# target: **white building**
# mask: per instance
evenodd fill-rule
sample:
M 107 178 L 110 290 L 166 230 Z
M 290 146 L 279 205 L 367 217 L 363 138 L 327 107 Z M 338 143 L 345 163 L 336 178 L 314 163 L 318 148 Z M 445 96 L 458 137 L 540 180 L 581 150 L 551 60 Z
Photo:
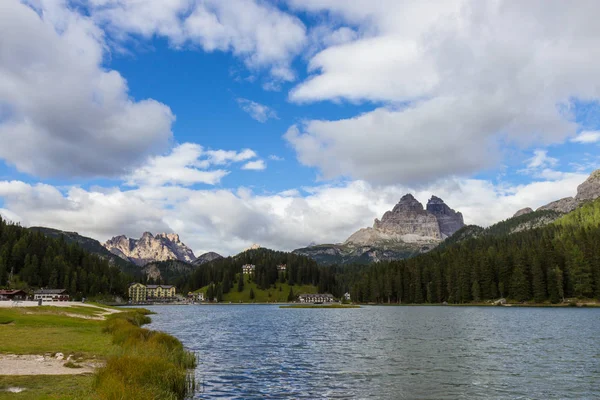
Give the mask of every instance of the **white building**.
M 313 304 L 322 303 L 331 303 L 335 301 L 334 297 L 330 294 L 303 294 L 299 296 L 298 297 L 299 302 L 304 303 L 315 303 Z
M 34 292 L 34 300 L 51 301 L 69 301 L 69 296 L 66 289 L 41 289 Z
M 250 274 L 254 273 L 255 269 L 255 265 L 253 264 L 246 264 L 242 266 L 243 275 L 244 274 Z
M 351 300 L 351 296 L 349 292 L 346 292 L 344 295 L 344 299 L 347 301 L 350 301 Z

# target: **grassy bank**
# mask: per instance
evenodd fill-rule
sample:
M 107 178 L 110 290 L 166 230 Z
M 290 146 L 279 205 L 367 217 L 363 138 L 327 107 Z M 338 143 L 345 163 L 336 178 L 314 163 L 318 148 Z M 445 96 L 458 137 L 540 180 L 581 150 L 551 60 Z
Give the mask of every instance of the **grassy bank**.
M 105 365 L 92 375 L 70 375 L 0 376 L 0 399 L 68 399 L 72 400 L 87 399 L 109 400 L 126 399 L 183 399 L 186 393 L 193 388 L 193 380 L 189 378 L 188 369 L 195 366 L 195 356 L 186 351 L 178 340 L 170 335 L 142 328 L 143 324 L 150 322 L 147 310 L 138 309 L 110 315 L 105 321 L 94 320 L 102 311 L 97 312 L 81 307 L 68 308 L 46 307 L 0 309 L 0 353 L 9 354 L 38 355 L 61 353 L 76 356 L 76 360 L 93 360 Z M 9 393 L 8 388 L 23 388 L 21 393 Z
M 97 373 L 94 383 L 94 393 L 100 399 L 112 400 L 125 399 L 137 400 L 156 399 L 174 400 L 183 399 L 194 387 L 194 381 L 188 373 L 188 369 L 194 368 L 197 360 L 193 354 L 185 350 L 179 340 L 167 334 L 142 328 L 143 324 L 150 322 L 147 311 L 142 309 L 134 311 L 116 314 L 109 317 L 105 331 L 113 335 L 113 341 L 119 348 L 116 354 L 108 359 L 105 367 Z

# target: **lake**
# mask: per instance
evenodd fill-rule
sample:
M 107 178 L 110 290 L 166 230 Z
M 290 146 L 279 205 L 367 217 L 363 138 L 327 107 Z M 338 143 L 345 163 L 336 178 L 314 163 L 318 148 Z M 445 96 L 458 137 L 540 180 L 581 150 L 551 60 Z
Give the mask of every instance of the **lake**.
M 358 309 L 281 309 L 275 305 L 149 306 L 156 313 L 150 328 L 172 333 L 199 357 L 196 373 L 199 390 L 196 399 L 223 398 L 255 399 L 263 398 L 402 399 L 513 398 L 534 399 L 565 398 L 600 398 L 600 309 L 487 307 L 401 307 L 369 306 Z

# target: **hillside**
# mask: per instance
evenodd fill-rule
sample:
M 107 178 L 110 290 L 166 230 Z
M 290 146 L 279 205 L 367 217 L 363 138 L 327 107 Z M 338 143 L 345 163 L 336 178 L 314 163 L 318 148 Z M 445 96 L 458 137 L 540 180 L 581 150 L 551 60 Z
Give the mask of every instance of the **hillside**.
M 76 232 L 61 231 L 61 230 L 45 227 L 31 227 L 30 230 L 39 232 L 49 237 L 57 239 L 62 236 L 67 243 L 76 243 L 85 250 L 100 257 L 108 260 L 112 264 L 116 265 L 124 272 L 136 276 L 140 276 L 139 268 L 134 264 L 119 257 L 112 253 L 107 249 L 98 241 L 94 239 L 80 235 Z
M 244 279 L 244 284 L 241 292 L 237 290 L 239 274 L 234 282 L 234 289 L 222 295 L 220 301 L 224 302 L 239 303 L 249 303 L 286 302 L 290 301 L 290 288 L 292 291 L 292 299 L 301 294 L 318 293 L 318 288 L 313 285 L 295 285 L 291 286 L 286 283 L 276 283 L 268 289 L 262 289 L 247 275 L 243 275 Z M 212 290 L 216 297 L 216 287 L 210 289 L 210 285 L 201 288 L 196 291 L 204 293 L 206 299 L 208 299 L 207 295 Z
M 502 236 L 542 227 L 550 224 L 565 214 L 551 210 L 539 210 L 523 214 L 517 215 L 497 223 L 487 228 L 483 228 L 476 225 L 469 225 L 462 228 L 453 235 L 444 241 L 440 246 L 440 249 L 465 240 L 486 236 Z

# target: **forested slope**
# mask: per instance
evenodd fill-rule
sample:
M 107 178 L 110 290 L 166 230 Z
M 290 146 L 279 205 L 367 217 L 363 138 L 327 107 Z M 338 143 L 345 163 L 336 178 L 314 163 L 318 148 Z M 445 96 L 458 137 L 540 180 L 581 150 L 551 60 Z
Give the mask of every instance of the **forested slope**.
M 131 277 L 121 272 L 119 268 L 110 264 L 108 260 L 86 251 L 77 243 L 69 243 L 62 236 L 57 239 L 49 237 L 38 231 L 26 229 L 18 225 L 9 224 L 0 218 L 0 287 L 29 288 L 47 287 L 52 288 L 66 288 L 72 297 L 78 298 L 99 295 L 124 295 Z

